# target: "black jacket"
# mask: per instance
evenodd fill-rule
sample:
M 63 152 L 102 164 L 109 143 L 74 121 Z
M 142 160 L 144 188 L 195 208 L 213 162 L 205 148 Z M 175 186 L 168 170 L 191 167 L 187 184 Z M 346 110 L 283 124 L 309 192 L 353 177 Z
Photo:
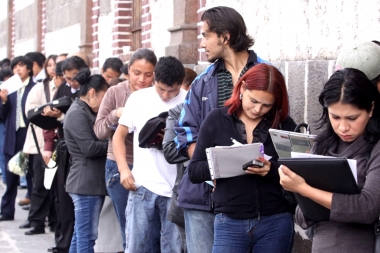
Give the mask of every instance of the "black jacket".
M 277 162 L 278 157 L 268 131 L 272 124 L 264 118 L 253 131 L 253 142 L 262 142 L 264 145 L 265 154 L 271 156 L 271 168 L 267 175 L 263 177 L 258 175 L 246 175 L 229 178 L 219 179 L 216 182 L 216 187 L 213 194 L 213 199 L 216 213 L 224 213 L 233 218 L 246 219 L 262 215 L 271 215 L 293 211 L 288 202 L 284 197 L 282 188 L 279 183 L 278 169 L 279 165 Z M 217 146 L 229 146 L 233 144 L 231 138 L 235 139 L 241 143 L 246 144 L 246 140 L 243 136 L 242 122 L 235 116 L 227 113 L 228 107 L 212 110 L 201 126 L 196 147 L 191 161 L 188 167 L 189 178 L 194 183 L 200 183 L 211 179 L 205 151 L 206 148 Z M 289 131 L 293 131 L 296 126 L 295 122 L 288 116 L 281 124 L 281 129 Z M 237 166 L 241 169 L 242 164 L 237 164 Z

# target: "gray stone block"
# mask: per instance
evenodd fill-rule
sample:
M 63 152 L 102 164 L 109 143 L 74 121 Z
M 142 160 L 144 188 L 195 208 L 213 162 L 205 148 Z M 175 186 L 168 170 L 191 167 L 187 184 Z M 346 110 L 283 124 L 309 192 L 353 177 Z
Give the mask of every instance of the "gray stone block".
M 111 12 L 111 4 L 110 2 L 112 1 L 108 0 L 100 0 L 100 14 L 106 14 L 110 12 Z
M 311 127 L 313 134 L 317 134 L 322 130 L 316 130 L 317 120 L 321 117 L 322 111 L 322 106 L 318 103 L 318 98 L 322 90 L 324 85 L 328 79 L 329 71 L 328 72 L 329 64 L 329 60 L 324 60 L 322 61 L 307 61 L 306 63 L 307 73 L 306 77 L 307 93 L 307 99 L 306 97 L 307 105 L 307 122 Z
M 46 31 L 47 33 L 80 23 L 81 13 L 85 13 L 85 10 L 81 9 L 81 0 L 46 0 L 46 16 L 48 17 L 48 21 L 46 24 Z
M 306 105 L 305 98 L 305 69 L 306 61 L 292 61 L 288 63 L 288 68 L 287 79 L 288 91 L 290 107 L 290 115 L 297 124 L 305 122 L 305 103 Z

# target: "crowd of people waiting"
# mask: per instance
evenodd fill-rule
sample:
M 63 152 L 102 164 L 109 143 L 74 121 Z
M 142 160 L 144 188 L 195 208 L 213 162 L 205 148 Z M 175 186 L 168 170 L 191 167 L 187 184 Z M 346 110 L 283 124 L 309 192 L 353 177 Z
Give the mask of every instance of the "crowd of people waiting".
M 55 252 L 94 252 L 94 247 L 105 245 L 99 252 L 167 252 L 212 253 L 254 252 L 291 253 L 294 240 L 294 222 L 306 229 L 312 243 L 312 252 L 373 252 L 380 248 L 380 239 L 376 240 L 374 229 L 380 213 L 380 129 L 380 47 L 377 41 L 363 43 L 340 53 L 336 63 L 337 69 L 324 85 L 318 98 L 322 109 L 319 121 L 321 130 L 311 153 L 321 155 L 356 159 L 359 194 L 341 194 L 325 191 L 311 186 L 290 168 L 280 164 L 274 145 L 269 134 L 270 128 L 294 131 L 296 123 L 290 116 L 288 95 L 284 77 L 278 69 L 249 49 L 254 43 L 240 14 L 229 7 L 215 7 L 205 11 L 200 19 L 203 23 L 201 45 L 211 65 L 199 75 L 172 56 L 157 58 L 151 49 L 139 48 L 132 54 L 127 65 L 117 58 L 107 58 L 99 74 L 91 74 L 88 57 L 82 53 L 45 56 L 37 51 L 2 62 L 0 76 L 2 82 L 17 74 L 25 86 L 10 94 L 5 88 L 0 91 L 0 124 L 2 151 L 0 158 L 3 180 L 7 186 L 1 201 L 0 222 L 14 220 L 16 196 L 20 178 L 6 169 L 9 160 L 21 150 L 28 155 L 27 196 L 17 204 L 28 206 L 28 218 L 20 227 L 29 235 L 45 233 L 45 222 L 55 234 L 55 245 L 48 250 Z M 246 175 L 214 180 L 213 184 L 205 183 L 211 179 L 205 148 L 234 145 L 233 140 L 245 144 L 262 142 L 268 159 L 262 159 L 263 167 L 247 167 Z M 35 127 L 37 139 L 33 139 L 27 111 L 63 97 L 70 97 L 73 101 L 67 113 L 46 105 L 41 115 L 55 118 L 60 127 L 48 130 Z M 298 193 L 329 209 L 330 221 L 315 222 L 308 220 L 294 201 L 290 192 Z M 58 168 L 51 191 L 44 187 L 44 170 L 55 152 Z M 120 240 L 115 240 L 116 229 Z

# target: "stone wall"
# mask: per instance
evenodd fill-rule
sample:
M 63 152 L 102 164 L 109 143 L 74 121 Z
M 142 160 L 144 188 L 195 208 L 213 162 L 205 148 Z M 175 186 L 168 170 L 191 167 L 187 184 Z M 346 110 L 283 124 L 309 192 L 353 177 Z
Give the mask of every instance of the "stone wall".
M 81 10 L 81 0 L 46 0 L 46 14 L 47 18 L 46 31 L 47 33 L 51 32 L 71 26 L 80 23 L 81 19 L 81 15 L 83 15 L 84 10 Z M 77 35 L 70 34 L 70 36 L 75 36 Z

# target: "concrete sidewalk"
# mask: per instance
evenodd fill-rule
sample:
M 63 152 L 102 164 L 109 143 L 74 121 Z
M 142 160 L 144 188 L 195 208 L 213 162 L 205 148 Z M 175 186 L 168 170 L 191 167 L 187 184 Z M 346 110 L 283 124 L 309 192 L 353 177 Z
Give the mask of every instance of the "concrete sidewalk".
M 54 241 L 54 233 L 50 232 L 49 227 L 45 228 L 45 234 L 33 235 L 28 236 L 24 234 L 27 229 L 19 229 L 18 226 L 27 220 L 28 212 L 22 209 L 17 204 L 20 199 L 24 198 L 26 193 L 26 189 L 19 189 L 17 194 L 15 220 L 13 221 L 6 221 L 0 222 L 0 253 L 39 253 L 46 252 L 49 247 L 53 245 Z M 0 197 L 2 196 L 5 190 L 6 186 L 0 181 Z

